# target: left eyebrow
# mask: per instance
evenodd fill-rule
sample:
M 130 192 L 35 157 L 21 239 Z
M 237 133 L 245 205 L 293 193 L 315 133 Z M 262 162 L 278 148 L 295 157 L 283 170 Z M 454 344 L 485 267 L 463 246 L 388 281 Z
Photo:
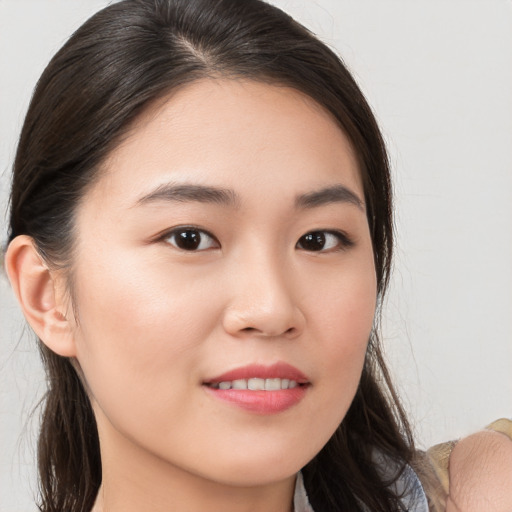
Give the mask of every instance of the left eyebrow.
M 347 203 L 352 204 L 359 208 L 360 210 L 365 211 L 365 207 L 363 201 L 353 192 L 348 188 L 342 185 L 334 185 L 300 195 L 296 197 L 295 204 L 296 208 L 307 209 L 334 203 Z

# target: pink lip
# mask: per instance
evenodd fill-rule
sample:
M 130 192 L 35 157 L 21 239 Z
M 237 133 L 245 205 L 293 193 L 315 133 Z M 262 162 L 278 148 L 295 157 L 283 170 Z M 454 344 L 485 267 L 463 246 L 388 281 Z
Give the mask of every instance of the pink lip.
M 244 410 L 263 415 L 275 414 L 282 412 L 299 403 L 304 397 L 309 387 L 308 378 L 296 368 L 286 363 L 280 362 L 270 366 L 260 365 L 250 365 L 233 370 L 205 381 L 203 388 L 212 396 Z M 295 388 L 272 391 L 235 390 L 233 389 L 225 390 L 209 387 L 209 384 L 251 378 L 277 378 L 293 380 L 301 384 Z
M 270 378 L 277 378 L 294 380 L 303 384 L 308 383 L 308 378 L 298 369 L 284 362 L 279 362 L 269 366 L 256 364 L 238 368 L 227 372 L 207 380 L 205 383 L 209 384 L 221 382 L 230 381 L 241 379 L 257 378 L 261 378 L 265 379 Z

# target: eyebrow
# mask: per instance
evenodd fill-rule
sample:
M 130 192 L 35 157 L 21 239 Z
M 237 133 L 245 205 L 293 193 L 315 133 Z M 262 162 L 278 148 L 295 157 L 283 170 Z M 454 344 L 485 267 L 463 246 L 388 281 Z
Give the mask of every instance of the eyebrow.
M 193 184 L 176 184 L 171 183 L 158 186 L 156 189 L 143 196 L 136 201 L 135 206 L 162 201 L 185 202 L 193 201 L 197 202 L 218 204 L 228 206 L 237 206 L 239 201 L 235 192 L 231 190 L 208 186 Z
M 348 188 L 340 184 L 338 185 L 330 186 L 314 191 L 297 196 L 295 203 L 297 208 L 307 209 L 335 203 L 347 203 L 352 204 L 364 211 L 365 207 L 363 201 L 353 192 Z
M 234 190 L 196 184 L 177 184 L 169 183 L 158 186 L 157 188 L 141 197 L 136 201 L 135 206 L 143 205 L 161 201 L 210 203 L 234 207 L 238 207 L 240 203 L 239 197 Z M 295 207 L 298 209 L 309 209 L 335 203 L 346 203 L 354 205 L 364 211 L 364 204 L 360 198 L 348 188 L 339 184 L 298 195 L 295 199 Z

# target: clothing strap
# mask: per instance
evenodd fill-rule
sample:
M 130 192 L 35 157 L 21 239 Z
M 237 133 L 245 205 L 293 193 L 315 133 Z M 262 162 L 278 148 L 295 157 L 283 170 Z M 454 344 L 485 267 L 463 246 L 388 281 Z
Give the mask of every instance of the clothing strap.
M 303 481 L 303 477 L 301 472 L 299 472 L 296 477 L 296 481 L 293 506 L 294 504 L 294 512 L 314 512 L 309 502 Z
M 408 512 L 428 512 L 428 502 L 421 483 L 416 474 L 410 466 L 406 466 L 405 470 L 399 479 L 391 487 L 395 494 L 401 496 L 402 504 Z M 293 507 L 294 512 L 315 512 L 310 504 L 304 484 L 302 473 L 298 472 L 296 479 Z M 384 475 L 389 468 L 384 457 L 378 460 L 380 468 Z M 365 507 L 363 508 L 368 512 L 374 512 L 369 510 Z

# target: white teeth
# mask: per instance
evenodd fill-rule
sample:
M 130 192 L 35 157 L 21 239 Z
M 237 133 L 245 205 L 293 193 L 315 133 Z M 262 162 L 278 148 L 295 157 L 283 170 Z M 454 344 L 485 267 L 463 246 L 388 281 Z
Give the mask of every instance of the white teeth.
M 264 390 L 265 388 L 265 379 L 256 378 L 252 378 L 248 380 L 248 389 L 251 390 Z
M 247 389 L 248 383 L 247 385 L 247 381 L 243 379 L 238 379 L 240 380 L 236 380 L 232 381 L 231 385 L 232 389 Z
M 280 390 L 281 388 L 281 379 L 277 378 L 272 378 L 274 379 L 266 379 L 264 389 L 267 390 L 271 391 L 276 390 Z
M 288 379 L 272 378 L 267 379 L 257 378 L 252 378 L 248 379 L 239 379 L 232 381 L 225 381 L 212 384 L 210 386 L 217 389 L 226 390 L 232 389 L 239 390 L 250 390 L 259 391 L 263 390 L 268 391 L 275 391 L 295 388 L 299 385 L 296 381 Z

